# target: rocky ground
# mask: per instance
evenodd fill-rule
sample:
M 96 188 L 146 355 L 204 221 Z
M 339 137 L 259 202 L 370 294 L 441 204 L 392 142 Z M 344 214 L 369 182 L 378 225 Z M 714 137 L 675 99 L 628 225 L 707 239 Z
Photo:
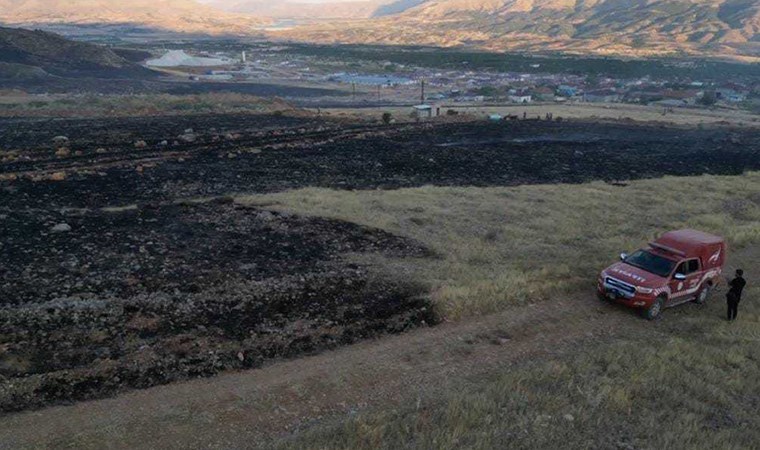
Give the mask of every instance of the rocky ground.
M 93 120 L 0 120 L 0 254 L 0 409 L 6 411 L 101 396 L 130 387 L 143 387 L 234 368 L 257 366 L 273 358 L 292 356 L 436 321 L 418 285 L 372 272 L 368 267 L 349 263 L 346 253 L 377 252 L 392 256 L 436 257 L 414 242 L 348 223 L 284 215 L 236 204 L 227 196 L 238 193 L 267 192 L 309 186 L 354 189 L 394 188 L 424 185 L 505 185 L 606 180 L 624 185 L 625 180 L 666 175 L 729 174 L 760 168 L 760 137 L 755 133 L 725 128 L 686 130 L 618 123 L 521 121 L 501 123 L 464 122 L 382 126 L 349 124 L 311 117 L 221 115 L 211 116 Z M 190 198 L 215 197 L 213 201 L 193 202 Z
M 153 205 L 120 211 L 55 211 L 23 210 L 6 216 L 2 223 L 4 267 L 0 274 L 0 410 L 17 410 L 58 401 L 96 397 L 128 387 L 143 387 L 189 377 L 213 374 L 225 369 L 257 366 L 268 359 L 311 352 L 387 332 L 396 332 L 434 320 L 418 287 L 369 273 L 367 268 L 346 262 L 342 256 L 350 252 L 377 252 L 394 256 L 428 256 L 418 244 L 380 232 L 341 222 L 284 215 L 233 204 L 223 199 L 201 204 Z

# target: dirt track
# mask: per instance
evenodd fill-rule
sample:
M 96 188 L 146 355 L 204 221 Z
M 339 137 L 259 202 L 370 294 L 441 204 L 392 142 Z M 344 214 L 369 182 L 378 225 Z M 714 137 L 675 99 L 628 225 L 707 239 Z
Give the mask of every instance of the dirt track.
M 664 337 L 673 332 L 679 315 L 697 314 L 698 305 L 690 305 L 668 312 L 670 320 L 652 324 L 642 322 L 629 310 L 598 303 L 592 294 L 579 294 L 565 299 L 459 323 L 450 323 L 376 341 L 370 341 L 315 356 L 277 364 L 260 370 L 225 374 L 209 380 L 198 380 L 129 393 L 120 397 L 11 416 L 0 424 L 0 434 L 6 434 L 10 447 L 27 448 L 38 447 L 117 448 L 269 448 L 269 441 L 308 429 L 312 425 L 350 417 L 369 408 L 392 408 L 415 401 L 422 408 L 437 398 L 506 368 L 516 368 L 582 348 L 589 351 L 612 336 L 619 340 L 643 335 Z
M 732 174 L 760 167 L 760 135 L 729 129 L 682 130 L 626 124 L 526 122 L 359 126 L 312 118 L 252 116 L 203 116 L 92 121 L 0 120 L 0 146 L 8 151 L 0 168 L 0 219 L 2 261 L 11 261 L 0 269 L 0 322 L 4 330 L 0 344 L 0 409 L 17 410 L 55 402 L 99 397 L 129 387 L 144 387 L 232 368 L 257 366 L 273 358 L 309 352 L 434 321 L 418 287 L 401 279 L 391 282 L 345 261 L 346 252 L 383 252 L 392 256 L 432 257 L 418 244 L 373 230 L 338 222 L 284 216 L 221 202 L 194 205 L 182 199 L 320 186 L 342 189 L 386 189 L 424 185 L 514 185 L 528 183 L 580 182 L 597 179 L 616 181 L 665 175 Z M 53 146 L 52 137 L 65 134 L 70 141 Z M 101 209 L 131 205 L 124 209 Z

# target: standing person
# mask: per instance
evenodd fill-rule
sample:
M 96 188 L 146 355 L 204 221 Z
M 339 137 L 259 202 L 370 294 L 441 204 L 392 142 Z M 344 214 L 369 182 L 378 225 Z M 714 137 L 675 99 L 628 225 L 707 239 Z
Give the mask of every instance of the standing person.
M 746 285 L 746 281 L 743 277 L 743 270 L 737 268 L 735 278 L 728 283 L 730 288 L 727 294 L 727 320 L 730 321 L 736 320 L 738 312 L 738 306 L 741 299 L 742 291 Z

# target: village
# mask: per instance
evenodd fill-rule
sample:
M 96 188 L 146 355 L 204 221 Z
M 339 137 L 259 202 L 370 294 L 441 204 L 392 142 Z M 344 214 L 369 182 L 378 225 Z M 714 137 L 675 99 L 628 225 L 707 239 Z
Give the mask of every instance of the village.
M 177 48 L 167 51 L 151 49 L 157 58 L 144 62 L 147 67 L 164 72 L 181 81 L 241 84 L 250 83 L 268 83 L 289 86 L 328 88 L 340 93 L 329 99 L 322 98 L 300 101 L 326 104 L 351 106 L 368 105 L 464 105 L 574 103 L 619 103 L 662 107 L 666 110 L 684 107 L 714 107 L 755 111 L 760 110 L 760 81 L 755 77 L 733 77 L 701 79 L 676 72 L 670 76 L 649 75 L 624 77 L 602 73 L 581 73 L 573 67 L 564 72 L 553 67 L 544 71 L 540 59 L 529 67 L 530 71 L 493 70 L 471 67 L 463 61 L 460 68 L 427 67 L 384 60 L 343 59 L 339 57 L 324 58 L 292 51 L 290 47 L 283 45 L 256 44 L 248 46 L 212 51 L 194 48 Z

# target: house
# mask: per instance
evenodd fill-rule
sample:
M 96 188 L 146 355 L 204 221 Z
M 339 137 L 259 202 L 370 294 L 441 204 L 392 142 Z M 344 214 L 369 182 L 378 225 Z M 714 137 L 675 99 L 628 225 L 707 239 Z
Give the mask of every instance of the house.
M 597 103 L 607 103 L 620 102 L 622 98 L 621 94 L 615 91 L 607 89 L 608 90 L 598 90 L 586 92 L 584 95 L 584 99 L 586 102 Z
M 535 100 L 550 101 L 555 99 L 555 90 L 550 87 L 546 86 L 542 86 L 534 89 L 533 94 Z
M 578 89 L 574 87 L 566 85 L 560 85 L 557 90 L 557 94 L 562 97 L 567 97 L 567 98 L 576 96 L 578 92 Z
M 412 107 L 413 111 L 412 110 L 412 115 L 414 115 L 418 118 L 433 118 L 433 106 L 426 104 L 419 104 L 421 105 L 416 105 Z
M 508 97 L 511 102 L 523 104 L 532 102 L 532 95 L 530 92 L 523 90 L 519 91 L 516 91 L 510 94 Z
M 736 103 L 745 101 L 747 98 L 747 94 L 733 90 L 735 89 L 720 88 L 715 91 L 716 99 Z
M 701 91 L 693 90 L 666 90 L 662 92 L 662 98 L 666 101 L 672 101 L 671 104 L 678 103 L 682 105 L 692 105 L 696 104 L 698 98 L 703 94 Z

